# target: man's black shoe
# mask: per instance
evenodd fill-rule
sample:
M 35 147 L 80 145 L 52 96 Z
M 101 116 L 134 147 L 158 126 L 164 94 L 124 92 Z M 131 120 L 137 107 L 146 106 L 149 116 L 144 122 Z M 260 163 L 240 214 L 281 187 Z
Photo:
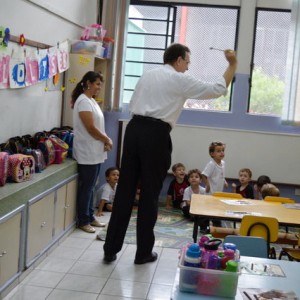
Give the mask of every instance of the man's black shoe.
M 153 262 L 156 261 L 158 256 L 156 252 L 152 252 L 149 256 L 146 257 L 141 259 L 135 258 L 134 263 L 135 264 L 139 264 L 137 265 L 144 264 L 149 262 Z
M 109 263 L 110 263 L 116 260 L 117 259 L 117 255 L 115 254 L 113 255 L 104 255 L 104 259 L 103 257 L 104 262 Z

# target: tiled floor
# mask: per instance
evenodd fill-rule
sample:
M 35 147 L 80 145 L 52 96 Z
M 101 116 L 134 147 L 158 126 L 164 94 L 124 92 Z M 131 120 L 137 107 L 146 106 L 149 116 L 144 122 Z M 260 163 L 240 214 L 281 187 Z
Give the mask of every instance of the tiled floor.
M 54 300 L 78 299 L 91 300 L 147 299 L 170 299 L 170 295 L 176 271 L 178 260 L 178 249 L 154 247 L 159 256 L 156 262 L 140 265 L 133 264 L 136 249 L 135 245 L 124 244 L 122 251 L 118 255 L 118 260 L 110 264 L 103 263 L 103 242 L 96 239 L 96 234 L 90 234 L 76 229 L 52 252 L 14 289 L 3 300 L 41 300 L 45 299 Z M 101 218 L 101 222 L 110 217 L 107 215 Z

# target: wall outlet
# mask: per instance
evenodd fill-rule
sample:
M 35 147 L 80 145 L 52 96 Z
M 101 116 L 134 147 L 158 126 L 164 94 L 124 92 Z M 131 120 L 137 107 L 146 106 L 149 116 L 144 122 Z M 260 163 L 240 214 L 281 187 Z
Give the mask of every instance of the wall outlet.
M 300 188 L 296 188 L 295 191 L 295 195 L 300 196 Z

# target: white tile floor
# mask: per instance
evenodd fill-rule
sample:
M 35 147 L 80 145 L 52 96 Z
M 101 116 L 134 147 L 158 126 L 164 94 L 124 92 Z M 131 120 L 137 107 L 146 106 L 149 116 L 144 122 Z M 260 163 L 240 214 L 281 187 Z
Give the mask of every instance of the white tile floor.
M 146 299 L 170 299 L 170 295 L 175 276 L 178 260 L 178 249 L 154 247 L 159 256 L 156 262 L 140 265 L 133 264 L 136 249 L 135 245 L 124 244 L 122 251 L 118 255 L 118 259 L 114 262 L 110 264 L 103 263 L 103 242 L 96 239 L 96 234 L 90 234 L 76 229 L 52 252 L 15 288 L 3 299 L 6 300 L 41 300 L 45 299 L 54 300 L 76 299 L 93 300 Z M 108 220 L 109 215 L 100 218 L 103 223 L 104 218 Z

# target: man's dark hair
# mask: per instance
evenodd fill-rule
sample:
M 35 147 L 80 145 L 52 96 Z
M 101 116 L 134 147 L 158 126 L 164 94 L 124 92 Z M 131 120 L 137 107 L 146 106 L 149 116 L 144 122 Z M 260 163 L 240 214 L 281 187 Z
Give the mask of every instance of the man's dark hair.
M 172 64 L 180 57 L 182 57 L 184 60 L 186 57 L 186 52 L 190 53 L 190 49 L 186 46 L 178 43 L 173 43 L 175 44 L 172 44 L 165 50 L 163 58 L 164 62 L 164 64 Z

